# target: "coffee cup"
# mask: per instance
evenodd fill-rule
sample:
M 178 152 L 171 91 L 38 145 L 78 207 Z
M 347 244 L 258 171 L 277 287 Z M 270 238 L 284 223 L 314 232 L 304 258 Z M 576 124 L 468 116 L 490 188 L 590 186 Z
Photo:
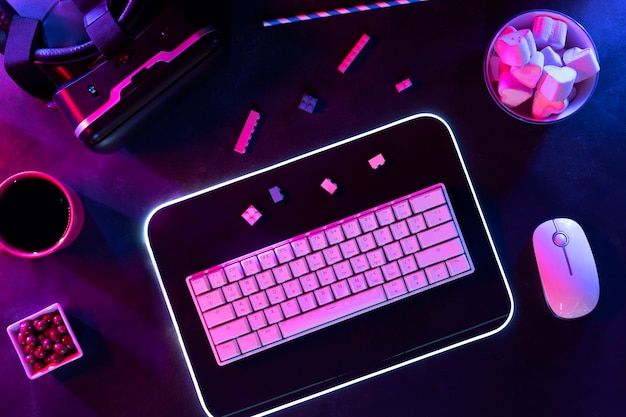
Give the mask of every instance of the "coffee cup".
M 75 240 L 82 228 L 84 217 L 84 209 L 79 196 L 70 188 L 55 178 L 45 173 L 34 171 L 24 171 L 11 176 L 0 184 L 0 248 L 16 256 L 26 258 L 39 258 L 63 249 Z

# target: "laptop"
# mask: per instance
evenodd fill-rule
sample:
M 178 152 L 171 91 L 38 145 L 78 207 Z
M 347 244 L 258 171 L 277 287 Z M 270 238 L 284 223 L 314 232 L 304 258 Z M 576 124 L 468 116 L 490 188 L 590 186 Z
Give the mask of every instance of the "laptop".
M 514 308 L 513 297 L 457 141 L 449 124 L 437 115 L 421 112 L 219 184 L 213 185 L 156 207 L 147 218 L 144 231 L 147 248 L 202 408 L 210 417 L 264 416 L 305 401 L 496 334 L 510 323 Z

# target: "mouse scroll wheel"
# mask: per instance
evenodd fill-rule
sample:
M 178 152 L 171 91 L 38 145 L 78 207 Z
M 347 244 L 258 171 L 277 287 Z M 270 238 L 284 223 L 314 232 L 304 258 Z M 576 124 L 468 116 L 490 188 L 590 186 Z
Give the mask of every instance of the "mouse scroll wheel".
M 554 244 L 560 247 L 565 247 L 568 243 L 568 237 L 565 233 L 561 232 L 556 232 L 553 236 L 553 240 Z

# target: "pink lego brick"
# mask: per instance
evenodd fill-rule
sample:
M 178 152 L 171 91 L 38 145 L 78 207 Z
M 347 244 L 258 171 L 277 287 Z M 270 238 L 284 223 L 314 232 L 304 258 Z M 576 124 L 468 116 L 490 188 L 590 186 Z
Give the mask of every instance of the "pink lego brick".
M 338 68 L 340 72 L 344 73 L 352 63 L 370 40 L 370 36 L 364 33 L 348 54 L 341 63 Z
M 402 92 L 403 91 L 412 86 L 412 82 L 410 78 L 406 78 L 406 79 L 398 83 L 395 87 L 398 93 Z
M 325 190 L 330 194 L 334 194 L 336 191 L 338 187 L 333 181 L 328 178 L 325 178 L 323 182 L 321 183 L 321 187 Z
M 244 154 L 251 140 L 254 131 L 260 118 L 260 114 L 252 109 L 249 114 L 242 130 L 235 146 L 234 150 L 240 154 Z
M 241 216 L 252 226 L 262 217 L 262 214 L 252 205 L 251 204 Z
M 374 157 L 368 160 L 369 163 L 372 169 L 376 169 L 383 166 L 386 162 L 385 157 L 381 154 L 379 154 Z

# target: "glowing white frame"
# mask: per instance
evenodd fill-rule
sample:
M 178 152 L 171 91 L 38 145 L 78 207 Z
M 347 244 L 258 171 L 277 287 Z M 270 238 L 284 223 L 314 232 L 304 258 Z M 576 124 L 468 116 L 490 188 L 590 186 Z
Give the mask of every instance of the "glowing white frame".
M 256 417 L 266 416 L 349 386 L 403 367 L 433 356 L 496 334 L 506 327 L 512 319 L 515 310 L 512 292 L 496 249 L 470 177 L 455 136 L 450 126 L 443 118 L 431 113 L 419 113 L 395 121 L 382 126 L 300 155 L 278 163 L 223 182 L 161 204 L 150 212 L 144 224 L 144 240 L 173 324 L 200 403 L 205 413 L 210 417 L 219 417 L 210 413 L 206 405 L 184 344 L 180 330 L 172 306 L 170 302 L 152 250 L 149 243 L 148 229 L 149 223 L 154 214 L 161 209 L 194 197 L 289 164 L 313 155 L 356 140 L 409 121 L 425 117 L 431 117 L 441 122 L 449 132 L 477 208 L 505 286 L 511 305 L 509 315 L 503 324 L 495 329 L 408 360 L 337 385 L 251 416 Z

